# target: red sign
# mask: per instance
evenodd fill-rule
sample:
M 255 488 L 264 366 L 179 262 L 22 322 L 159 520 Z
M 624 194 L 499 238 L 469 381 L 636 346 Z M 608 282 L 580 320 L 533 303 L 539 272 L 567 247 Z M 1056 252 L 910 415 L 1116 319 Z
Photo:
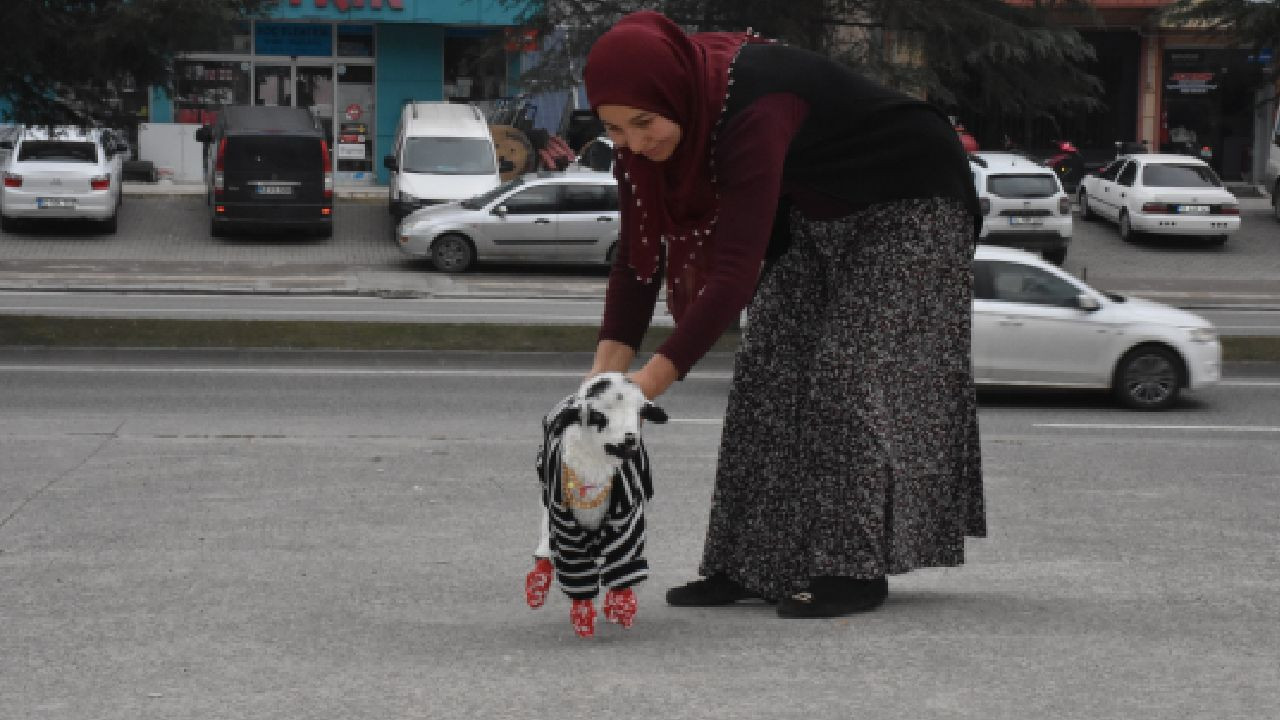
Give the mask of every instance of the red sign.
M 334 6 L 341 11 L 346 11 L 353 8 L 362 9 L 366 7 L 366 0 L 333 0 Z M 404 0 L 386 0 L 386 5 L 392 10 L 404 10 Z M 383 6 L 383 0 L 367 0 L 369 9 L 380 10 Z M 313 0 L 315 8 L 327 8 L 330 0 Z M 299 8 L 302 4 L 302 0 L 290 0 L 290 5 Z
M 362 109 L 360 105 L 355 103 L 352 103 L 347 106 L 345 110 L 345 118 L 350 121 L 355 121 L 360 119 L 362 115 Z
M 504 47 L 507 52 L 534 52 L 538 50 L 538 30 L 532 29 L 504 28 Z

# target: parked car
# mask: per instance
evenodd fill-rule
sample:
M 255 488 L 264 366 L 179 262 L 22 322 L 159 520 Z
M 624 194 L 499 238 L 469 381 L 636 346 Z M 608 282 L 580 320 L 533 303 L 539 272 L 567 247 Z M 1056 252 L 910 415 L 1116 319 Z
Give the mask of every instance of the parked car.
M 431 259 L 437 269 L 447 272 L 463 272 L 480 260 L 606 264 L 611 262 L 619 234 L 619 202 L 616 182 L 611 174 L 587 171 L 537 173 L 520 176 L 486 193 L 458 202 L 424 208 L 409 214 L 398 226 L 397 234 L 400 250 L 411 256 Z
M 1122 240 L 1130 242 L 1146 233 L 1170 236 L 1189 236 L 1205 239 L 1217 245 L 1225 244 L 1230 235 L 1240 228 L 1239 202 L 1225 187 L 1209 165 L 1198 158 L 1177 154 L 1133 154 L 1120 157 L 1096 173 L 1085 177 L 1080 186 L 1077 197 L 1082 219 L 1101 217 L 1116 223 Z
M 196 139 L 205 144 L 207 198 L 210 209 L 211 234 L 218 237 L 233 227 L 259 229 L 307 231 L 326 238 L 332 235 L 334 189 L 330 149 L 324 132 L 307 109 L 275 106 L 223 106 L 214 125 L 202 126 L 196 133 Z
M 1212 323 L 1198 315 L 1158 303 L 1099 291 L 1029 252 L 979 245 L 974 259 L 973 366 L 975 381 L 982 385 L 1109 389 L 1121 404 L 1139 410 L 1162 410 L 1175 406 L 1182 390 L 1196 390 L 1221 380 L 1222 349 Z
M 27 127 L 7 134 L 0 144 L 8 153 L 8 160 L 0 170 L 3 174 L 3 188 L 0 192 L 0 229 L 11 233 L 18 221 L 56 219 L 86 219 L 100 222 L 105 233 L 115 233 L 122 199 L 121 182 L 124 149 L 102 130 L 68 127 L 39 128 Z
M 461 200 L 489 191 L 501 183 L 501 169 L 491 130 L 479 108 L 473 105 L 447 102 L 409 102 L 402 108 L 393 146 L 393 153 L 384 157 L 384 165 L 390 172 L 388 183 L 389 211 L 398 220 L 421 207 Z
M 1054 171 L 1022 155 L 1013 153 L 979 152 L 970 155 L 970 165 L 983 216 L 979 242 L 1020 248 L 1039 252 L 1049 261 L 1059 265 L 1064 262 L 1072 236 L 1072 203 Z

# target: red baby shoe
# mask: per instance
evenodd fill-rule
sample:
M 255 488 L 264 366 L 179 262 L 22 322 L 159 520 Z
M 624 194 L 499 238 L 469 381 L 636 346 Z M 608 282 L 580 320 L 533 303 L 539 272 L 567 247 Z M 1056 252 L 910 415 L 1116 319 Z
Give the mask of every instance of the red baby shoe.
M 573 599 L 571 613 L 571 620 L 575 633 L 581 638 L 589 638 L 594 635 L 595 615 L 595 608 L 590 599 Z
M 608 590 L 603 601 L 604 615 L 608 621 L 619 624 L 624 628 L 629 628 L 632 624 L 637 611 L 637 602 L 634 592 L 630 587 L 622 590 Z
M 527 603 L 532 608 L 541 607 L 544 603 L 552 582 L 553 568 L 551 561 L 547 558 L 540 557 L 536 559 L 534 568 L 526 576 L 525 590 Z

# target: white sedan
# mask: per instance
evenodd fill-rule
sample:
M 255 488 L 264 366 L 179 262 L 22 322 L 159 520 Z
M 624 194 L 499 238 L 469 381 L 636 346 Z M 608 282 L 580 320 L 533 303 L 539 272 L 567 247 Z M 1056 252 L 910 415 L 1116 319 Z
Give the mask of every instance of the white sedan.
M 1082 219 L 1088 220 L 1099 216 L 1116 223 L 1122 240 L 1130 242 L 1143 234 L 1202 237 L 1217 245 L 1225 244 L 1229 236 L 1239 229 L 1241 220 L 1238 202 L 1206 163 L 1190 156 L 1171 154 L 1135 154 L 1120 157 L 1099 171 L 1084 178 L 1076 194 Z
M 1212 324 L 1201 316 L 1155 302 L 1098 291 L 1035 255 L 1021 250 L 979 245 L 974 261 L 973 366 L 975 381 L 980 385 L 1110 389 L 1122 404 L 1133 409 L 1158 410 L 1174 407 L 1181 391 L 1199 389 L 1220 380 L 1222 349 Z
M 9 152 L 9 160 L 0 171 L 3 177 L 3 187 L 0 191 L 0 229 L 11 233 L 19 220 L 87 219 L 101 222 L 106 233 L 115 233 L 122 194 L 121 182 L 124 149 L 108 131 L 60 127 L 50 129 L 25 128 L 9 139 L 0 141 Z

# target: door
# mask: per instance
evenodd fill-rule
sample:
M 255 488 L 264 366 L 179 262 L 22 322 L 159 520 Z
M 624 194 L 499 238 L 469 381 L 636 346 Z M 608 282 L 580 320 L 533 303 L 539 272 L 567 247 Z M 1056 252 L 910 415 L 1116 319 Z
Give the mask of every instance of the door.
M 619 223 L 619 205 L 616 185 L 600 183 L 575 183 L 562 186 L 558 224 L 558 257 L 565 260 L 603 262 L 618 233 Z
M 559 198 L 559 186 L 554 184 L 544 184 L 524 188 L 510 195 L 495 208 L 493 217 L 484 226 L 484 233 L 492 245 L 493 257 L 541 260 L 554 258 L 556 254 L 557 229 L 555 220 Z
M 322 129 L 331 152 L 334 147 L 333 138 L 335 87 L 334 86 L 332 66 L 310 66 L 300 65 L 296 68 L 295 81 L 295 96 L 297 106 L 307 109 L 317 121 Z
M 976 341 L 975 376 L 993 382 L 1075 385 L 1098 385 L 1106 382 L 1108 349 L 1116 336 L 1116 329 L 1094 319 L 1094 314 L 1076 307 L 1075 299 L 1084 289 L 1044 269 L 1015 262 L 990 261 L 984 263 L 989 283 L 983 299 L 975 300 L 974 332 Z
M 254 70 L 255 85 L 254 104 L 262 106 L 293 106 L 293 90 L 292 67 L 287 65 L 259 65 Z
M 1117 160 L 1107 167 L 1101 174 L 1095 185 L 1097 189 L 1097 196 L 1089 199 L 1095 203 L 1095 211 L 1101 215 L 1114 221 L 1118 219 L 1118 206 L 1119 192 L 1116 187 L 1116 180 L 1120 172 L 1132 161 L 1122 160 Z

